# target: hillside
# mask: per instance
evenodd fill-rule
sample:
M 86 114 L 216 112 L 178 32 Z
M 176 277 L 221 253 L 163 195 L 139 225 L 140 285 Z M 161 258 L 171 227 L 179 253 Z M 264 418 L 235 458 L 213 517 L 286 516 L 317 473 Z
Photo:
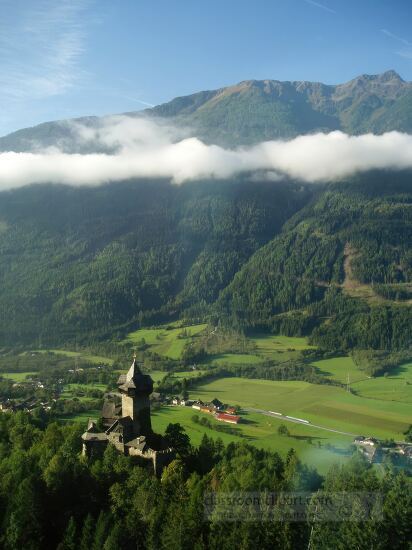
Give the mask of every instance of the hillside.
M 199 181 L 177 186 L 166 180 L 141 180 L 116 183 L 95 188 L 39 185 L 0 193 L 0 343 L 89 341 L 115 335 L 122 339 L 130 329 L 183 317 L 198 321 L 222 322 L 244 329 L 260 326 L 291 335 L 310 335 L 315 343 L 333 349 L 361 348 L 398 349 L 411 346 L 412 254 L 412 177 L 410 172 L 383 171 L 367 173 L 323 186 L 286 181 L 268 181 L 257 173 L 223 181 Z M 376 76 L 363 75 L 347 83 L 335 86 L 306 82 L 247 81 L 220 90 L 201 92 L 143 111 L 143 115 L 191 128 L 191 132 L 206 141 L 231 146 L 325 130 L 341 129 L 351 134 L 397 130 L 412 132 L 412 86 L 392 70 Z M 97 139 L 80 140 L 73 121 L 47 123 L 0 138 L 0 150 L 20 151 L 53 146 L 68 152 L 102 151 L 110 142 Z M 83 129 L 104 131 L 104 119 L 96 117 L 80 119 Z M 128 115 L 141 118 L 142 112 Z
M 410 173 L 380 172 L 357 177 L 347 182 L 323 187 L 298 185 L 291 182 L 209 181 L 176 186 L 164 181 L 139 181 L 93 188 L 74 188 L 63 186 L 35 186 L 3 193 L 0 205 L 0 331 L 2 343 L 86 341 L 117 334 L 121 337 L 140 322 L 150 324 L 180 317 L 218 321 L 244 328 L 262 326 L 291 335 L 312 334 L 314 342 L 330 348 L 406 348 L 412 343 L 411 304 L 412 181 Z
M 142 181 L 91 188 L 73 188 L 65 186 L 33 186 L 0 194 L 0 342 L 10 344 L 25 342 L 62 342 L 74 338 L 89 341 L 98 335 L 111 334 L 123 326 L 135 326 L 138 319 L 150 322 L 178 316 L 186 307 L 201 304 L 198 313 L 202 315 L 248 258 L 279 231 L 286 220 L 306 203 L 314 191 L 301 185 L 261 182 L 200 182 L 178 186 L 165 181 Z
M 380 172 L 354 178 L 350 182 L 331 185 L 288 221 L 282 233 L 254 254 L 223 292 L 219 300 L 219 310 L 236 324 L 243 326 L 268 325 L 287 334 L 313 333 L 313 341 L 330 348 L 353 348 L 402 349 L 410 346 L 412 341 L 411 316 L 411 298 L 412 186 L 411 173 L 392 174 Z
M 131 117 L 147 116 L 164 118 L 176 125 L 189 128 L 189 135 L 194 135 L 209 143 L 214 143 L 229 147 L 256 143 L 265 140 L 294 137 L 298 135 L 323 131 L 341 130 L 352 135 L 371 132 L 380 134 L 392 130 L 412 132 L 412 83 L 404 81 L 394 70 L 378 75 L 362 75 L 344 84 L 334 85 L 303 81 L 285 82 L 274 80 L 250 80 L 216 90 L 199 92 L 188 96 L 176 98 L 169 102 L 144 111 L 127 113 Z M 102 147 L 77 142 L 72 121 L 58 121 L 41 124 L 32 128 L 26 128 L 0 138 L 0 150 L 26 151 L 42 147 L 57 146 L 68 152 L 83 152 L 100 151 Z M 75 121 L 93 129 L 102 123 L 103 117 L 84 117 Z

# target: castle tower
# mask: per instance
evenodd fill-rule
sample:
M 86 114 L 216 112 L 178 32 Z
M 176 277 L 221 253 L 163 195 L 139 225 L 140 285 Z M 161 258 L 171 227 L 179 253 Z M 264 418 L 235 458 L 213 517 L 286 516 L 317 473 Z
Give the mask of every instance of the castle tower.
M 126 380 L 119 386 L 119 390 L 122 396 L 122 417 L 129 417 L 132 419 L 133 437 L 144 435 L 148 435 L 152 433 L 150 413 L 150 404 L 149 397 L 153 390 L 153 381 L 149 375 L 143 375 L 137 363 L 135 356 L 133 362 L 126 376 Z

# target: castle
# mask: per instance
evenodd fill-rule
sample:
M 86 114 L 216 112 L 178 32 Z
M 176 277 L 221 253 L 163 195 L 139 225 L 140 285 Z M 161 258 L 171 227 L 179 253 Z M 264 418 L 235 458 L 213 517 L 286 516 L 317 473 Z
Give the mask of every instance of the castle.
M 150 403 L 149 397 L 153 390 L 153 381 L 151 377 L 142 373 L 138 365 L 135 357 L 127 375 L 121 375 L 118 381 L 122 402 L 121 409 L 112 404 L 113 416 L 105 432 L 99 432 L 95 422 L 90 420 L 86 431 L 82 436 L 83 446 L 82 454 L 86 456 L 92 456 L 101 455 L 109 444 L 113 445 L 123 454 L 152 462 L 154 472 L 159 475 L 163 467 L 169 463 L 174 457 L 174 451 L 167 444 L 162 436 L 154 433 L 151 426 Z

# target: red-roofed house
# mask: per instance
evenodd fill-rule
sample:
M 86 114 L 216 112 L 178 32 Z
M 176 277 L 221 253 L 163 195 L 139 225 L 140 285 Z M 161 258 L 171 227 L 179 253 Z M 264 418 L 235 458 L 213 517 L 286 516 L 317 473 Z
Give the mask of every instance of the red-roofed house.
M 240 417 L 241 416 L 224 413 L 217 413 L 215 417 L 217 420 L 229 423 L 236 424 L 240 421 Z

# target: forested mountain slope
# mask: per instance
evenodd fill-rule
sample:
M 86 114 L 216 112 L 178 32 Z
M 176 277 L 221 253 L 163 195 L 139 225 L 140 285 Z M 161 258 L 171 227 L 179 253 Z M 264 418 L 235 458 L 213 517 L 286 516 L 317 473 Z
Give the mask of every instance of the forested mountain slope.
M 84 341 L 123 333 L 140 322 L 151 323 L 179 317 L 210 319 L 246 329 L 262 326 L 289 334 L 312 334 L 314 341 L 329 348 L 352 348 L 401 349 L 412 344 L 412 175 L 408 172 L 375 172 L 326 186 L 304 186 L 290 182 L 213 181 L 174 185 L 166 181 L 143 181 L 114 184 L 95 188 L 73 188 L 65 186 L 33 186 L 0 194 L 0 338 L 2 343 Z
M 331 185 L 298 213 L 286 224 L 282 233 L 254 254 L 223 292 L 219 300 L 219 311 L 240 326 L 267 325 L 291 334 L 313 332 L 314 341 L 335 348 L 365 347 L 382 348 L 404 348 L 412 345 L 412 248 L 412 174 L 406 173 L 377 172 L 354 178 L 350 182 Z
M 73 188 L 65 186 L 34 186 L 1 193 L 0 208 L 0 342 L 10 344 L 30 341 L 55 342 L 69 339 L 90 340 L 97 335 L 112 334 L 120 326 L 141 319 L 167 319 L 194 304 L 203 304 L 200 310 L 205 314 L 205 304 L 213 302 L 248 258 L 279 231 L 284 222 L 307 202 L 315 190 L 300 185 L 263 182 L 199 182 L 177 186 L 165 181 L 152 180 L 114 184 L 95 188 Z

